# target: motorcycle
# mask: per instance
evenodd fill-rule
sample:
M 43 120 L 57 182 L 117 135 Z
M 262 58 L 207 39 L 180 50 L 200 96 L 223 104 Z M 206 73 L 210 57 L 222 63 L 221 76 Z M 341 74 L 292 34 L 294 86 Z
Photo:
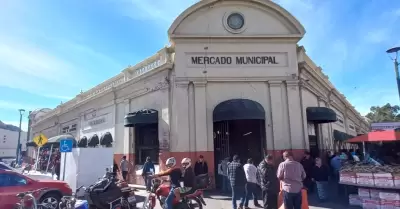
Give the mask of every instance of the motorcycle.
M 202 209 L 206 204 L 203 197 L 203 191 L 209 184 L 210 186 L 210 181 L 207 175 L 203 175 L 196 177 L 196 186 L 190 191 L 181 195 L 181 199 L 180 201 L 175 198 L 173 201 L 173 209 Z M 156 206 L 156 198 L 163 209 L 166 205 L 166 199 L 170 192 L 171 188 L 170 184 L 165 184 L 166 181 L 159 179 L 152 179 L 152 183 L 150 192 L 146 198 L 143 204 L 143 209 L 154 209 Z M 199 184 L 198 182 L 204 182 Z M 205 181 L 207 185 L 204 184 Z
M 107 168 L 106 174 L 95 183 L 86 188 L 84 193 L 84 197 L 88 202 L 90 209 L 136 209 L 136 200 L 135 196 L 134 189 L 129 187 L 125 181 L 119 181 Z

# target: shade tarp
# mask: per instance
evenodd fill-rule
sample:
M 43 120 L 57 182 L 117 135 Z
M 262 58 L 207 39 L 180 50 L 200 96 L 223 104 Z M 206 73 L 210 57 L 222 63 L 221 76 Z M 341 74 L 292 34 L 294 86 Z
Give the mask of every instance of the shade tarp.
M 58 144 L 62 141 L 60 140 L 66 140 L 68 139 L 73 140 L 73 144 L 76 145 L 77 142 L 76 141 L 75 137 L 71 135 L 67 134 L 63 135 L 60 135 L 49 138 L 47 144 Z
M 329 108 L 325 107 L 308 107 L 306 108 L 307 120 L 316 123 L 327 123 L 336 122 L 337 120 L 337 116 L 335 111 Z
M 127 127 L 133 127 L 138 124 L 149 124 L 158 123 L 158 111 L 153 109 L 143 109 L 141 110 L 129 113 L 125 116 L 124 122 L 124 126 Z
M 251 100 L 245 99 L 233 99 L 222 102 L 216 106 L 213 112 L 213 122 L 232 120 L 255 119 L 265 120 L 265 111 L 261 104 L 257 102 Z
M 373 131 L 366 134 L 354 137 L 346 141 L 350 143 L 367 142 L 377 142 L 392 141 L 396 141 L 400 140 L 400 132 L 395 130 L 386 130 L 384 131 Z

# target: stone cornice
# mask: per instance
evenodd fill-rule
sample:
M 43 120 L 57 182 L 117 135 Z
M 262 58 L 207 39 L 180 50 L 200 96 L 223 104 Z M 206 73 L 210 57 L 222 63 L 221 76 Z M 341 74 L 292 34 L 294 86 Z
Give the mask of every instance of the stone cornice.
M 173 67 L 173 61 L 168 48 L 164 48 L 151 57 L 138 64 L 133 67 L 129 67 L 122 72 L 118 75 L 100 84 L 88 91 L 81 93 L 71 100 L 65 103 L 60 105 L 48 113 L 42 118 L 33 125 L 35 126 L 48 119 L 54 116 L 60 115 L 66 113 L 71 109 L 81 105 L 89 102 L 95 99 L 105 95 L 109 93 L 123 88 L 130 84 L 134 83 L 151 76 L 159 72 Z M 158 56 L 161 61 L 156 65 L 150 65 L 154 67 L 145 68 L 147 63 L 157 58 Z M 132 72 L 138 72 L 133 76 Z
M 193 81 L 194 86 L 197 87 L 205 87 L 207 83 L 207 81 Z
M 325 89 L 324 89 L 328 94 L 329 98 L 332 95 L 336 96 L 340 101 L 340 102 L 344 103 L 345 108 L 344 106 L 345 112 L 347 108 L 348 109 L 358 118 L 362 119 L 362 117 L 359 112 L 356 111 L 343 95 L 338 92 L 328 80 L 327 82 L 328 77 L 322 75 L 322 72 L 318 72 L 311 67 L 306 61 L 299 63 L 299 69 L 305 69 L 308 74 L 312 76 L 313 80 L 314 80 L 321 84 Z M 330 98 L 328 99 L 331 101 L 334 99 Z M 364 120 L 363 123 L 367 123 Z M 318 70 L 321 70 L 320 67 Z M 343 112 L 344 115 L 346 113 L 344 112 Z M 342 109 L 344 108 L 340 108 L 338 109 Z
M 283 83 L 283 81 L 275 81 L 271 80 L 267 82 L 269 83 L 268 84 L 272 87 L 278 87 L 282 85 Z

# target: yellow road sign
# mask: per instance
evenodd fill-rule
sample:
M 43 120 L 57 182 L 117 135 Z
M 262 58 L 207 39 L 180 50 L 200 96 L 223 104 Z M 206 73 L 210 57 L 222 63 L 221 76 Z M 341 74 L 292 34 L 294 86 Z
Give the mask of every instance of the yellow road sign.
M 48 142 L 48 138 L 44 135 L 42 134 L 37 135 L 39 136 L 34 137 L 33 141 L 36 145 L 40 147 L 47 143 Z

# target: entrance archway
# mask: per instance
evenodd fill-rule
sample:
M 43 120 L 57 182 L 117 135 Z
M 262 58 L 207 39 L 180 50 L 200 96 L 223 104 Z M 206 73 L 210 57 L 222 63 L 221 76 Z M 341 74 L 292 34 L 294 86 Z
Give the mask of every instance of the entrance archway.
M 264 155 L 265 145 L 265 111 L 261 104 L 252 100 L 244 99 L 233 99 L 222 102 L 216 106 L 213 112 L 213 127 L 214 149 L 214 155 L 215 165 L 219 165 L 223 159 L 228 158 L 232 159 L 233 155 L 239 155 L 242 163 L 245 163 L 248 158 L 252 158 L 257 165 L 262 159 Z M 221 186 L 221 182 L 217 178 L 216 183 L 217 188 Z M 215 173 L 218 173 L 218 166 L 216 166 Z

